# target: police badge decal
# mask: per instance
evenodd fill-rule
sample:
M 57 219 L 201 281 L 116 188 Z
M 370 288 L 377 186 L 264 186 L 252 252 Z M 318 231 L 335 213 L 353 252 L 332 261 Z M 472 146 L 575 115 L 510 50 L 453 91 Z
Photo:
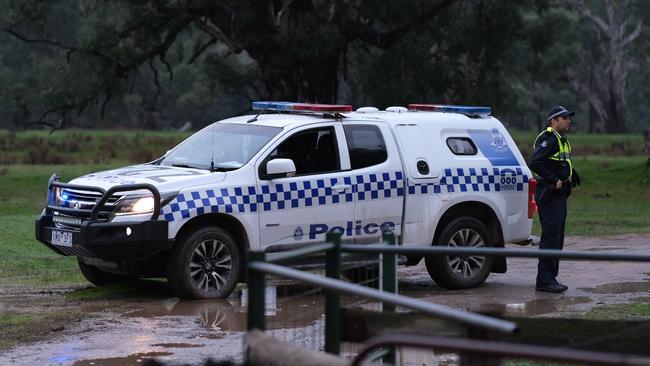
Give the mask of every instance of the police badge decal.
M 509 150 L 509 147 L 503 135 L 497 128 L 493 128 L 491 131 L 491 136 L 492 140 L 490 144 L 491 148 L 495 151 L 500 152 L 505 152 Z
M 299 226 L 295 229 L 293 237 L 296 240 L 300 240 L 302 239 L 304 234 L 302 228 Z

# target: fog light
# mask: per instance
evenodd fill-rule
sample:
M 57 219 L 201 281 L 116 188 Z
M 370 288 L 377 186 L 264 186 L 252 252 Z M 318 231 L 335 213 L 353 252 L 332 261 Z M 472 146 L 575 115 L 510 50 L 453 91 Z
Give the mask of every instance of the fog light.
M 133 230 L 129 227 L 127 227 L 126 230 L 126 235 L 129 236 L 131 235 L 132 231 Z

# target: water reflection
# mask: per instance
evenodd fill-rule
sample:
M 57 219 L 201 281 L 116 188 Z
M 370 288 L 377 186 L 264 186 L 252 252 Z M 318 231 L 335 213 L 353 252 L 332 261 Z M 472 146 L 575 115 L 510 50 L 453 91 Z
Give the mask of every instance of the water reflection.
M 222 331 L 246 331 L 247 325 L 248 290 L 243 288 L 227 299 L 219 300 L 213 300 L 191 301 L 175 299 L 170 299 L 145 303 L 138 303 L 139 310 L 130 311 L 125 314 L 130 317 L 151 318 L 167 316 L 195 316 L 200 327 Z M 324 307 L 324 299 L 321 291 L 297 285 L 280 285 L 276 286 L 267 286 L 265 293 L 265 307 L 267 330 L 304 327 L 311 325 L 321 319 Z

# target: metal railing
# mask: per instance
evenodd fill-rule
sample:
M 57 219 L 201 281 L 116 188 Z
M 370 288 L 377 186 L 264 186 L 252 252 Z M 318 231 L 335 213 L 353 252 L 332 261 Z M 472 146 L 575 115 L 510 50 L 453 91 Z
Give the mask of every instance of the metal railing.
M 650 255 L 607 252 L 588 252 L 539 249 L 535 250 L 496 248 L 464 248 L 444 246 L 396 246 L 394 234 L 384 234 L 382 243 L 363 245 L 341 244 L 340 234 L 327 233 L 327 243 L 277 254 L 249 251 L 248 274 L 249 300 L 248 319 L 248 329 L 265 329 L 264 309 L 265 299 L 265 275 L 269 274 L 325 288 L 325 352 L 340 354 L 340 293 L 362 296 L 382 302 L 384 310 L 394 310 L 394 306 L 400 306 L 440 318 L 454 321 L 468 326 L 506 333 L 512 333 L 518 329 L 515 323 L 479 314 L 458 310 L 441 305 L 414 299 L 397 294 L 397 282 L 396 255 L 471 255 L 501 257 L 556 258 L 576 260 L 650 262 Z M 340 280 L 341 253 L 382 254 L 381 269 L 382 277 L 380 291 Z M 318 253 L 326 253 L 326 277 L 290 268 L 276 264 L 293 260 Z
M 369 339 L 364 343 L 364 347 L 353 360 L 350 366 L 358 366 L 375 350 L 381 347 L 401 346 L 434 349 L 444 351 L 496 356 L 510 358 L 518 358 L 585 363 L 591 365 L 634 366 L 650 366 L 650 358 L 617 353 L 611 353 L 532 345 L 470 339 L 463 339 L 448 337 L 440 337 L 409 334 L 396 334 L 379 335 Z

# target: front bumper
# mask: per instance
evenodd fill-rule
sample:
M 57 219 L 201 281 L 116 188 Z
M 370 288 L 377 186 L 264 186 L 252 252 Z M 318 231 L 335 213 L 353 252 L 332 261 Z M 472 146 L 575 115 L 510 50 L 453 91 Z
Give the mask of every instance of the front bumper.
M 45 214 L 37 218 L 35 223 L 36 239 L 54 251 L 61 255 L 98 258 L 109 261 L 134 260 L 148 256 L 171 248 L 174 242 L 168 239 L 168 223 L 163 220 L 150 220 L 132 223 L 124 222 L 119 223 L 84 221 L 79 228 L 59 228 L 53 222 L 52 214 Z M 72 237 L 71 243 L 64 245 L 57 245 L 52 243 L 53 231 L 69 233 Z M 129 227 L 130 235 L 126 234 Z
M 54 173 L 48 183 L 48 198 L 44 212 L 35 222 L 36 239 L 54 251 L 62 255 L 97 258 L 108 261 L 133 261 L 171 248 L 173 241 L 168 239 L 168 223 L 164 220 L 158 220 L 161 202 L 160 194 L 155 186 L 147 184 L 118 185 L 107 190 L 97 187 L 83 186 L 60 182 L 59 177 Z M 148 220 L 129 222 L 109 222 L 110 212 L 105 206 L 115 192 L 148 190 L 154 198 L 154 206 L 151 216 Z M 57 190 L 68 190 L 68 193 L 82 197 L 67 203 L 67 197 L 62 202 Z

